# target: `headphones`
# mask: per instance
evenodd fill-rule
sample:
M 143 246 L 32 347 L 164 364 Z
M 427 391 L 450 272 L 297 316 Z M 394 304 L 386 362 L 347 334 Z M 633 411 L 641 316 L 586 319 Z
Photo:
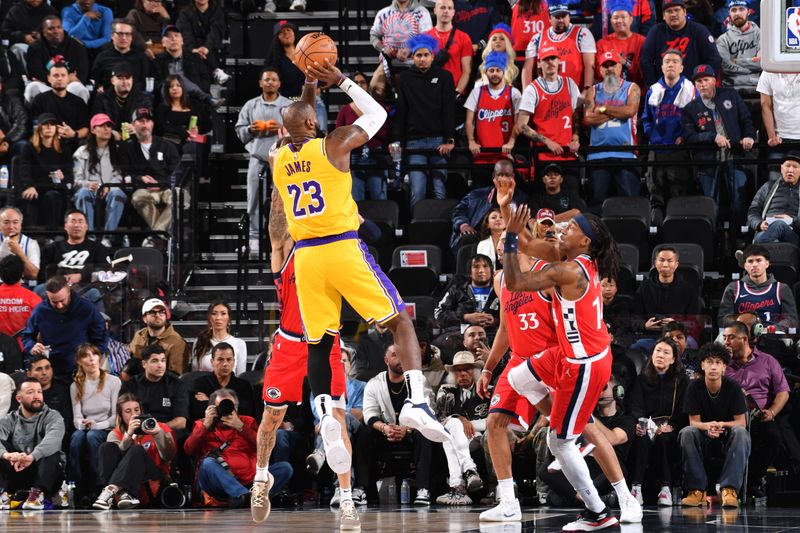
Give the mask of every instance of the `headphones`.
M 750 338 L 751 344 L 754 344 L 763 334 L 767 333 L 766 327 L 761 323 L 760 318 L 756 314 L 756 320 L 753 324 L 750 329 Z

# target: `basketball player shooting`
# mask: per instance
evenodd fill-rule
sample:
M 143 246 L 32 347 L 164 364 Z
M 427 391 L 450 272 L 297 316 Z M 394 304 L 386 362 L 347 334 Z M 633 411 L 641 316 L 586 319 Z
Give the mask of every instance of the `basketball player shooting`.
M 417 430 L 430 440 L 443 443 L 450 435 L 430 411 L 423 390 L 425 379 L 421 371 L 421 355 L 412 322 L 396 289 L 377 265 L 365 245 L 357 236 L 359 221 L 356 203 L 351 196 L 350 152 L 366 143 L 384 124 L 387 114 L 383 107 L 324 57 L 323 63 L 306 63 L 307 86 L 315 86 L 319 82 L 340 87 L 364 113 L 351 125 L 338 128 L 324 138 L 316 138 L 316 116 L 314 108 L 305 98 L 289 106 L 284 113 L 284 126 L 291 141 L 279 149 L 274 157 L 274 183 L 282 201 L 290 236 L 295 242 L 295 267 L 297 295 L 308 347 L 308 378 L 313 392 L 330 400 L 331 372 L 329 354 L 340 324 L 342 298 L 346 298 L 353 308 L 367 321 L 382 324 L 390 329 L 404 370 L 408 397 L 399 416 L 400 424 Z M 340 396 L 333 405 L 343 408 L 346 401 Z M 320 417 L 329 412 L 327 402 L 323 401 Z

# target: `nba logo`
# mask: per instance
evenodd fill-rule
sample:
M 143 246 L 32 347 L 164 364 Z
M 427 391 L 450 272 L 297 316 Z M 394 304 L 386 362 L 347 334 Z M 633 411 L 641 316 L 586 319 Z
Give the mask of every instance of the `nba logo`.
M 796 7 L 789 7 L 786 11 L 786 47 L 792 49 L 800 50 L 800 8 Z

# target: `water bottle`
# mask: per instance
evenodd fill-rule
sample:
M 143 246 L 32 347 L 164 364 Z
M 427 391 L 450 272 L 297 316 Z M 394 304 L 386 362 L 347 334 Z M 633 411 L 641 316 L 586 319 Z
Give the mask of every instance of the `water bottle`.
M 7 165 L 2 165 L 0 168 L 0 189 L 7 189 L 9 181 L 9 171 Z
M 387 486 L 387 498 L 390 504 L 396 504 L 397 500 L 396 483 L 394 477 L 389 479 Z
M 75 489 L 76 485 L 74 481 L 69 481 L 67 488 L 67 493 L 68 507 L 71 509 L 75 509 Z
M 410 484 L 408 479 L 403 479 L 401 486 L 400 493 L 400 504 L 411 504 L 410 491 Z

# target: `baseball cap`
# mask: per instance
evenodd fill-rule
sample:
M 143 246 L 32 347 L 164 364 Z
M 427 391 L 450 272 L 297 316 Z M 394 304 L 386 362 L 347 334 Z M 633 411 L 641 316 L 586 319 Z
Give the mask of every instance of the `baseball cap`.
M 131 77 L 133 74 L 132 69 L 129 63 L 125 62 L 121 62 L 113 66 L 111 74 L 112 76 L 121 77 Z
M 619 54 L 615 51 L 609 50 L 604 52 L 601 58 L 600 65 L 603 65 L 609 62 L 612 62 L 619 65 Z
M 696 66 L 693 72 L 692 78 L 693 82 L 700 78 L 705 77 L 716 77 L 716 74 L 713 68 L 710 65 L 704 64 Z
M 132 122 L 140 119 L 147 118 L 152 120 L 152 114 L 149 108 L 143 107 L 135 110 L 132 115 Z
M 781 164 L 787 161 L 787 160 L 791 160 L 800 163 L 800 152 L 796 151 L 791 151 L 786 154 L 782 157 Z
M 677 7 L 675 6 L 686 8 L 686 5 L 685 0 L 665 0 L 662 6 L 662 11 L 663 11 L 671 7 Z
M 569 8 L 567 4 L 557 1 L 549 4 L 549 15 L 556 15 L 565 13 L 569 13 Z
M 171 24 L 166 26 L 165 26 L 162 31 L 162 37 L 166 36 L 167 33 L 172 32 L 181 33 L 180 29 L 176 26 Z
M 288 27 L 292 29 L 296 35 L 299 31 L 297 25 L 290 21 L 286 20 L 280 20 L 276 22 L 273 28 L 273 35 L 277 35 L 284 27 Z
M 152 298 L 145 301 L 142 307 L 142 315 L 145 315 L 157 307 L 161 307 L 168 311 L 167 305 L 161 300 L 157 298 Z
M 747 0 L 728 0 L 725 6 L 729 9 L 733 7 L 743 7 L 748 8 L 749 6 L 749 1 Z
M 559 165 L 555 163 L 549 163 L 544 169 L 542 173 L 543 176 L 546 175 L 551 172 L 556 172 L 559 174 L 563 175 L 563 171 L 560 165 Z
M 545 46 L 540 48 L 538 54 L 538 59 L 541 60 L 554 56 L 558 57 L 559 55 L 557 50 L 555 46 L 549 45 L 551 46 Z
M 50 124 L 59 124 L 60 122 L 55 114 L 46 112 L 37 116 L 36 123 L 37 125 Z
M 94 127 L 110 123 L 113 127 L 114 123 L 113 121 L 107 114 L 101 113 L 93 115 L 90 121 L 90 129 L 93 129 Z
M 550 221 L 551 223 L 555 223 L 555 214 L 553 210 L 548 208 L 542 208 L 537 211 L 536 218 L 537 222 Z

